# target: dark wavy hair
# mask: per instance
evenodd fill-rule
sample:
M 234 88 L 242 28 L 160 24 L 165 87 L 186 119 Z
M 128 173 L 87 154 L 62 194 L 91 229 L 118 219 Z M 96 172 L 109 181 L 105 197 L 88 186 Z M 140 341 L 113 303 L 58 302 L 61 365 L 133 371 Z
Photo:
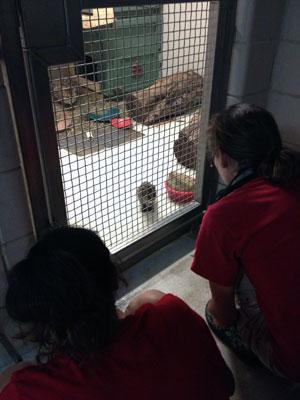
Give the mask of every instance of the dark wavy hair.
M 118 324 L 118 320 L 115 305 L 115 292 L 118 288 L 118 277 L 116 268 L 110 258 L 110 253 L 97 234 L 87 229 L 68 227 L 63 227 L 51 230 L 31 248 L 27 257 L 12 268 L 8 278 L 8 290 L 6 296 L 6 308 L 9 316 L 17 322 L 25 323 L 26 327 L 20 336 L 39 344 L 38 360 L 48 360 L 59 354 L 66 354 L 80 361 L 97 356 L 111 340 Z
M 214 115 L 211 120 L 209 128 L 209 135 L 211 152 L 213 153 L 218 149 L 220 149 L 238 162 L 240 171 L 251 166 L 258 175 L 263 177 L 271 183 L 280 184 L 289 183 L 300 176 L 300 154 L 283 146 L 278 126 L 271 113 L 263 108 L 256 105 L 244 103 L 240 103 L 231 106 L 221 112 Z

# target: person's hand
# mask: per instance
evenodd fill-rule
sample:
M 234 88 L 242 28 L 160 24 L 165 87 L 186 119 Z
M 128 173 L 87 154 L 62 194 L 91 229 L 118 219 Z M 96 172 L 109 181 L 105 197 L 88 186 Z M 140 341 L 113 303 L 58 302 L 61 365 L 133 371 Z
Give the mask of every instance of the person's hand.
M 235 305 L 235 286 L 225 287 L 210 281 L 210 286 L 212 298 L 207 305 L 207 311 L 210 313 L 214 320 L 215 325 L 222 327 L 229 327 L 235 325 L 237 318 L 238 314 Z
M 237 310 L 234 308 L 223 307 L 223 305 L 216 302 L 212 299 L 207 303 L 207 310 L 212 317 L 213 319 L 214 324 L 218 327 L 222 328 L 226 328 L 232 326 L 236 324 L 237 316 Z
M 128 305 L 125 312 L 125 316 L 131 315 L 135 313 L 135 311 L 139 308 L 144 304 L 149 304 L 149 303 L 153 304 L 159 301 L 165 294 L 165 293 L 158 290 L 152 289 L 153 290 L 148 290 L 139 294 L 132 299 Z
M 118 308 L 116 310 L 118 319 L 120 320 L 125 318 L 126 316 L 125 312 Z

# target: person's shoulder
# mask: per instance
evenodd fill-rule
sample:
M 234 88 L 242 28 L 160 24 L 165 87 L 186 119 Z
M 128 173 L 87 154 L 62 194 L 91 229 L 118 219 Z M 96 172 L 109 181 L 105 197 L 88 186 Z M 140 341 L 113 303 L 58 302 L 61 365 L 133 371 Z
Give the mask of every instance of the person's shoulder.
M 205 214 L 206 218 L 214 218 L 212 219 L 221 218 L 221 219 L 225 216 L 235 210 L 235 213 L 240 210 L 244 210 L 245 205 L 252 202 L 255 197 L 262 191 L 272 187 L 272 185 L 262 178 L 258 177 L 246 183 L 242 186 L 230 192 L 225 196 L 208 207 L 208 208 Z
M 60 379 L 69 378 L 68 376 L 70 369 L 74 370 L 74 364 L 76 364 L 71 358 L 66 355 L 59 355 L 44 363 L 24 362 L 24 367 L 20 368 L 15 368 L 15 371 L 11 375 L 10 380 L 0 393 L 0 400 L 11 400 L 18 399 L 27 400 L 40 399 L 47 391 L 48 397 L 46 398 L 51 398 L 51 390 L 55 390 L 55 383 L 60 376 Z
M 43 371 L 43 365 L 38 365 L 32 362 L 22 362 L 17 365 L 13 366 L 11 373 L 8 370 L 1 374 L 4 375 L 8 372 L 9 376 L 5 385 L 2 385 L 0 392 L 0 400 L 4 400 L 8 399 L 10 400 L 19 399 L 21 396 L 20 394 L 22 393 L 22 399 L 26 398 L 23 391 L 23 385 L 27 386 L 28 381 L 35 379 L 31 379 L 33 374 L 34 374 L 38 371 Z
M 221 223 L 223 226 L 223 222 L 225 220 L 223 219 L 228 220 L 228 213 L 231 214 L 232 212 L 233 206 L 232 208 L 232 203 L 227 201 L 227 199 L 223 198 L 214 203 L 208 207 L 204 215 L 201 225 L 205 226 L 212 230 L 218 229 Z

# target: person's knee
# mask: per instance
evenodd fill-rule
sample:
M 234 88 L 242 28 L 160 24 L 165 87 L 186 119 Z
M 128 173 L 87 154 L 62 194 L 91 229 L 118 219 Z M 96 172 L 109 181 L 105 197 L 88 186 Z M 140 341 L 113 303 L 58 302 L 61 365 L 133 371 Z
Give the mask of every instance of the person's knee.
M 160 300 L 165 294 L 165 293 L 155 289 L 151 289 L 143 292 L 134 297 L 129 303 L 125 313 L 127 315 L 134 314 L 136 310 L 142 306 L 144 304 L 154 304 Z

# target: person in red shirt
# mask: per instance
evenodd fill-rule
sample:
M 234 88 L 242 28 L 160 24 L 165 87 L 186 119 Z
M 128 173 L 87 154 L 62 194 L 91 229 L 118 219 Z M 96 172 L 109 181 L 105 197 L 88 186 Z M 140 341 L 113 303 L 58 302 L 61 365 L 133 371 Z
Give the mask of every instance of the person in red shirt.
M 24 363 L 7 370 L 1 377 L 0 400 L 47 400 L 70 399 L 77 400 L 112 399 L 175 400 L 192 399 L 228 400 L 233 391 L 234 385 L 233 379 L 203 319 L 176 296 L 153 290 L 141 294 L 130 303 L 125 313 L 118 311 L 115 305 L 115 293 L 118 287 L 118 278 L 115 265 L 111 261 L 109 251 L 95 233 L 86 229 L 65 227 L 53 230 L 33 246 L 26 258 L 15 266 L 10 273 L 6 302 L 7 313 L 15 320 L 24 324 L 23 338 L 36 342 L 38 349 L 37 364 Z
M 227 187 L 220 193 L 216 202 L 207 209 L 200 228 L 196 244 L 196 249 L 192 267 L 193 271 L 209 280 L 212 297 L 206 308 L 206 319 L 214 333 L 243 359 L 249 362 L 259 361 L 275 373 L 295 381 L 300 381 L 300 190 L 300 163 L 299 154 L 283 147 L 278 127 L 272 115 L 261 107 L 242 103 L 234 105 L 214 116 L 210 124 L 209 133 L 214 164 Z

